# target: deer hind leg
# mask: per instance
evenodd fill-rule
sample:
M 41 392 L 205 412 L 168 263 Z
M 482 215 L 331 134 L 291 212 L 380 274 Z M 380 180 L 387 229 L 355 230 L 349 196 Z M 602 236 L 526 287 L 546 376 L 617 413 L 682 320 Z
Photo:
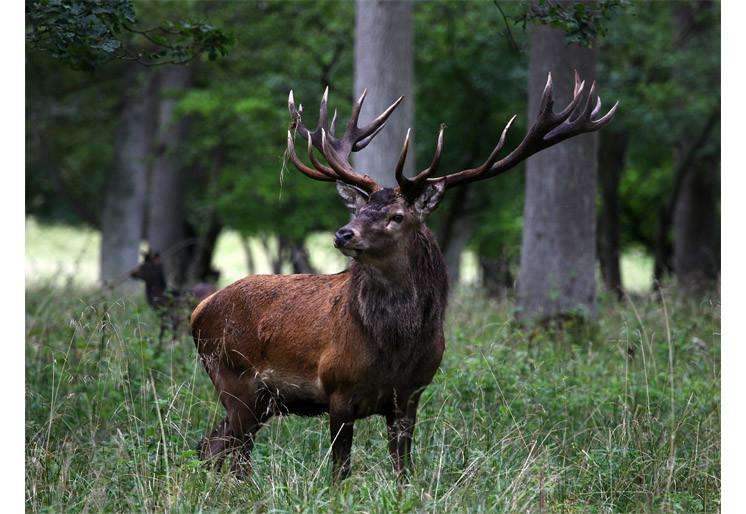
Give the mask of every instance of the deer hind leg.
M 250 456 L 256 434 L 261 427 L 272 415 L 268 397 L 263 391 L 258 390 L 253 380 L 236 371 L 223 368 L 216 373 L 214 381 L 227 415 L 201 444 L 201 457 L 206 460 L 212 460 L 216 468 L 220 467 L 228 453 L 233 455 L 231 470 L 239 477 L 245 477 L 250 471 Z

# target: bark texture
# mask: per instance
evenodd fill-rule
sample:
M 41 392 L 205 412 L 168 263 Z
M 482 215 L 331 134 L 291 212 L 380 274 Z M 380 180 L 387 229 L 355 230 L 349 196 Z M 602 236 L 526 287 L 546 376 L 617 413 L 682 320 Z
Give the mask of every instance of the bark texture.
M 115 160 L 106 190 L 101 220 L 102 236 L 101 247 L 100 276 L 102 283 L 121 284 L 124 289 L 135 291 L 138 285 L 126 274 L 139 264 L 139 248 L 143 233 L 144 211 L 148 172 L 155 121 L 154 111 L 155 91 L 151 73 L 145 68 L 134 63 L 125 72 L 125 91 L 120 110 L 120 123 L 116 134 L 115 149 Z
M 685 290 L 691 292 L 704 291 L 717 280 L 720 266 L 719 237 L 720 232 L 717 200 L 719 189 L 717 177 L 719 163 L 703 163 L 684 179 L 673 217 L 673 268 L 679 285 Z
M 526 188 L 520 271 L 518 282 L 518 297 L 521 317 L 543 319 L 569 314 L 595 315 L 596 210 L 597 134 L 592 133 L 575 137 L 530 158 L 526 165 Z M 573 69 L 577 69 L 588 86 L 595 78 L 596 50 L 566 44 L 561 30 L 544 26 L 534 26 L 530 33 L 529 103 L 528 120 L 536 119 L 541 94 L 547 79 L 547 73 L 551 71 L 554 79 L 554 97 L 557 104 L 563 106 L 570 102 Z
M 365 150 L 355 154 L 353 158 L 356 169 L 369 175 L 380 184 L 386 186 L 396 185 L 393 171 L 401 149 L 407 129 L 413 126 L 414 116 L 414 98 L 413 79 L 414 69 L 412 15 L 412 3 L 405 1 L 357 0 L 355 55 L 355 95 L 356 99 L 366 87 L 368 92 L 360 119 L 361 126 L 369 122 L 400 96 L 404 96 L 405 100 L 387 122 L 386 128 L 382 130 Z M 414 139 L 412 139 L 405 174 L 412 176 L 414 169 Z
M 599 259 L 602 277 L 607 290 L 616 294 L 621 299 L 624 293 L 623 289 L 620 262 L 620 256 L 619 185 L 625 164 L 629 137 L 626 132 L 616 132 L 608 130 L 600 132 L 599 173 L 602 203 L 598 228 L 598 239 Z
M 672 216 L 669 218 L 673 225 L 673 244 L 672 267 L 678 283 L 685 291 L 692 293 L 700 293 L 712 286 L 717 279 L 720 267 L 719 215 L 718 210 L 719 186 L 719 159 L 711 155 L 700 155 L 705 148 L 719 122 L 720 115 L 718 107 L 712 113 L 699 139 L 693 144 L 688 163 L 682 172 L 683 176 L 673 189 L 679 193 L 672 197 Z M 698 15 L 707 10 L 715 8 L 716 4 L 708 1 L 700 1 L 692 3 L 680 2 L 674 6 L 674 15 L 684 44 L 697 44 L 690 39 L 701 36 L 704 29 L 702 24 L 697 23 Z M 679 73 L 684 76 L 690 71 L 682 68 Z
M 176 286 L 182 285 L 186 274 L 186 266 L 189 253 L 184 212 L 184 201 L 186 174 L 179 157 L 185 129 L 185 119 L 177 120 L 175 109 L 179 94 L 189 83 L 191 71 L 188 66 L 170 66 L 159 71 L 158 131 L 156 135 L 156 153 L 151 173 L 147 236 L 150 247 L 153 251 L 161 253 L 168 282 Z

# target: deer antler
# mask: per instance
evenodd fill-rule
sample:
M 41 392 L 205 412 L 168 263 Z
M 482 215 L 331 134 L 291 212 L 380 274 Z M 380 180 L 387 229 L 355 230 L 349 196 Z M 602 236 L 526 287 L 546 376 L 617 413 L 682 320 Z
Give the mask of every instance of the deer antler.
M 349 155 L 366 147 L 385 125 L 387 120 L 404 97 L 399 98 L 365 127 L 358 127 L 358 120 L 367 91 L 365 89 L 360 97 L 353 105 L 351 115 L 343 135 L 338 138 L 334 135 L 337 116 L 336 109 L 330 125 L 328 119 L 328 86 L 322 97 L 318 125 L 314 131 L 310 131 L 302 122 L 302 106 L 296 108 L 292 89 L 289 94 L 288 105 L 292 120 L 292 125 L 308 142 L 308 156 L 314 168 L 305 165 L 298 157 L 295 151 L 292 132 L 288 130 L 288 152 L 291 162 L 302 172 L 314 180 L 329 181 L 339 180 L 357 186 L 369 192 L 373 192 L 382 188 L 368 175 L 356 172 L 349 163 Z M 324 156 L 329 166 L 322 165 L 313 154 L 313 147 L 319 150 Z
M 595 118 L 601 107 L 601 100 L 595 93 L 596 86 L 593 82 L 585 102 L 581 107 L 582 94 L 585 86 L 576 70 L 572 101 L 559 113 L 553 112 L 552 79 L 550 72 L 541 99 L 539 114 L 522 141 L 513 151 L 501 160 L 496 160 L 505 143 L 507 132 L 517 116 L 512 117 L 504 128 L 497 144 L 485 162 L 477 167 L 456 172 L 440 177 L 430 177 L 439 161 L 442 144 L 443 126 L 439 134 L 435 157 L 431 166 L 411 179 L 407 179 L 400 171 L 408 146 L 408 136 L 405 141 L 397 173 L 397 180 L 402 193 L 409 195 L 417 195 L 429 182 L 444 181 L 447 188 L 466 183 L 487 179 L 503 173 L 534 154 L 567 139 L 583 133 L 595 131 L 609 123 L 613 117 L 618 106 L 618 101 L 603 117 Z M 596 96 L 595 105 L 592 100 Z
M 445 124 L 441 124 L 438 136 L 434 155 L 430 165 L 411 179 L 403 175 L 403 171 L 409 146 L 411 128 L 408 130 L 405 139 L 395 171 L 395 176 L 401 192 L 406 198 L 412 199 L 418 196 L 427 184 L 427 178 L 437 171 L 442 153 Z

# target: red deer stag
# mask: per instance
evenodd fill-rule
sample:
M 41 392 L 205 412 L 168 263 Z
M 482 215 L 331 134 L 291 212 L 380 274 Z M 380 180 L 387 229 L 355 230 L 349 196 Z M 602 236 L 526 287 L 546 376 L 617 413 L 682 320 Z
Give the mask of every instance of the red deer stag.
M 248 276 L 203 300 L 191 315 L 192 330 L 198 352 L 228 414 L 200 444 L 200 456 L 220 466 L 227 453 L 234 453 L 232 470 L 240 476 L 250 469 L 249 458 L 257 431 L 274 415 L 289 413 L 311 416 L 329 412 L 334 480 L 349 475 L 354 421 L 375 414 L 385 416 L 388 429 L 388 446 L 397 475 L 408 465 L 419 397 L 437 371 L 445 346 L 443 326 L 448 284 L 443 256 L 425 221 L 449 187 L 491 178 L 507 171 L 531 155 L 571 137 L 600 129 L 612 119 L 617 106 L 599 118 L 600 103 L 593 84 L 587 96 L 576 72 L 573 99 L 560 113 L 554 112 L 551 75 L 544 88 L 539 115 L 518 147 L 501 159 L 497 159 L 515 115 L 506 126 L 494 150 L 482 165 L 434 178 L 443 148 L 443 126 L 438 135 L 434 158 L 429 167 L 410 179 L 402 175 L 410 139 L 408 133 L 394 172 L 399 187 L 383 188 L 366 174 L 355 171 L 348 161 L 351 152 L 363 150 L 384 126 L 401 97 L 364 128 L 357 125 L 365 93 L 355 102 L 343 136 L 335 135 L 336 113 L 329 123 L 327 112 L 328 87 L 322 98 L 318 126 L 313 132 L 303 125 L 291 91 L 288 99 L 293 127 L 308 141 L 308 166 L 296 154 L 292 134 L 288 132 L 287 148 L 289 159 L 302 173 L 315 180 L 333 182 L 354 218 L 335 233 L 334 246 L 353 260 L 348 269 L 335 275 Z M 326 165 L 314 155 L 314 147 L 325 157 Z

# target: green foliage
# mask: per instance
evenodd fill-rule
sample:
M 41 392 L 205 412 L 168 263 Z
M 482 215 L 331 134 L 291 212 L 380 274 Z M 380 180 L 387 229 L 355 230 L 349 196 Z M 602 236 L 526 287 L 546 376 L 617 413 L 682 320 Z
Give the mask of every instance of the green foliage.
M 507 146 L 517 145 L 527 126 L 525 89 L 527 64 L 525 55 L 513 48 L 510 39 L 498 36 L 502 13 L 490 3 L 464 3 L 437 2 L 415 12 L 415 39 L 418 43 L 415 65 L 417 81 L 416 118 L 417 133 L 416 146 L 418 167 L 425 168 L 432 156 L 439 123 L 447 122 L 443 156 L 440 167 L 443 172 L 469 168 L 481 163 L 491 152 L 507 120 L 515 114 L 519 115 L 509 135 Z M 468 204 L 458 215 L 470 217 L 477 228 L 471 243 L 481 254 L 498 255 L 506 248 L 514 248 L 519 245 L 521 196 L 523 177 L 521 172 L 516 172 L 484 187 L 471 186 L 466 203 L 458 192 L 448 193 L 430 223 L 437 232 L 448 213 L 460 209 L 459 204 Z M 520 43 L 525 43 L 523 34 L 515 34 Z
M 352 477 L 337 488 L 330 488 L 328 421 L 324 418 L 277 418 L 260 432 L 254 451 L 254 475 L 242 483 L 226 473 L 207 472 L 196 459 L 195 444 L 224 414 L 192 344 L 185 332 L 159 352 L 156 337 L 159 322 L 141 299 L 121 298 L 94 292 L 43 287 L 26 291 L 26 510 L 31 511 L 240 511 L 250 507 L 259 512 L 528 512 L 719 512 L 720 466 L 720 325 L 718 297 L 695 304 L 666 289 L 664 305 L 651 298 L 638 298 L 622 306 L 610 298 L 602 298 L 597 325 L 528 331 L 511 323 L 512 305 L 488 302 L 475 290 L 453 300 L 446 325 L 447 348 L 441 368 L 422 398 L 414 444 L 414 469 L 411 479 L 399 489 L 387 458 L 384 420 L 375 417 L 356 423 Z
M 314 125 L 317 104 L 326 85 L 331 85 L 330 102 L 343 119 L 349 114 L 353 81 L 354 3 L 329 0 L 321 2 L 251 2 L 205 3 L 135 3 L 138 21 L 144 27 L 165 26 L 163 20 L 208 18 L 225 33 L 236 34 L 230 54 L 216 61 L 192 61 L 193 83 L 179 97 L 179 115 L 189 118 L 188 130 L 179 150 L 184 172 L 190 175 L 187 215 L 192 226 L 201 227 L 214 211 L 225 225 L 247 235 L 281 234 L 297 241 L 312 232 L 334 230 L 348 217 L 332 186 L 305 178 L 285 162 L 284 150 L 289 119 L 286 102 L 289 89 L 305 105 L 309 124 Z M 696 10 L 694 30 L 681 38 L 675 8 L 686 3 L 589 2 L 582 12 L 557 13 L 567 32 L 599 39 L 598 85 L 606 103 L 620 99 L 620 111 L 605 132 L 625 131 L 632 135 L 620 189 L 623 248 L 653 249 L 659 209 L 669 196 L 678 154 L 691 134 L 698 131 L 719 101 L 719 7 Z M 526 131 L 527 35 L 522 30 L 505 33 L 506 22 L 526 15 L 527 3 L 425 1 L 414 6 L 415 56 L 415 146 L 417 167 L 422 170 L 431 159 L 439 124 L 447 123 L 441 172 L 473 167 L 488 156 L 508 118 L 518 115 L 505 148 L 515 147 Z M 113 161 L 119 103 L 123 95 L 122 66 L 101 66 L 94 75 L 73 71 L 46 53 L 30 52 L 27 61 L 27 212 L 48 219 L 83 222 L 96 227 L 103 193 Z M 449 192 L 429 223 L 438 233 L 452 213 L 468 217 L 476 229 L 469 243 L 481 256 L 519 256 L 523 176 L 520 168 L 496 180 L 471 186 L 466 202 L 457 190 Z M 719 137 L 716 129 L 701 156 L 718 162 Z M 127 45 L 145 36 L 125 31 Z M 545 8 L 564 3 L 543 3 Z M 107 10 L 120 4 L 105 3 Z
M 570 2 L 555 0 L 524 0 L 522 12 L 515 17 L 514 21 L 521 24 L 525 28 L 529 24 L 549 25 L 564 31 L 566 42 L 588 47 L 592 46 L 601 37 L 605 36 L 609 22 L 617 9 L 630 4 L 629 0 L 595 0 L 584 2 Z
M 630 145 L 620 187 L 620 198 L 623 245 L 628 246 L 638 245 L 653 251 L 660 210 L 668 199 L 672 188 L 674 170 L 681 155 L 702 130 L 713 111 L 720 108 L 720 40 L 719 35 L 720 13 L 717 4 L 699 3 L 690 27 L 681 21 L 676 10 L 686 6 L 685 2 L 652 2 L 648 3 L 634 3 L 619 12 L 601 44 L 599 74 L 605 98 L 620 100 L 620 113 L 607 129 L 609 135 L 624 131 L 630 134 Z M 719 127 L 716 128 L 700 153 L 700 158 L 718 163 L 720 147 Z
M 103 64 L 116 60 L 131 60 L 150 65 L 170 63 L 185 63 L 204 53 L 212 60 L 226 54 L 232 38 L 212 25 L 187 21 L 166 21 L 156 27 L 148 29 L 137 28 L 137 18 L 133 0 L 29 0 L 26 4 L 26 43 L 30 49 L 47 53 L 72 68 L 91 71 Z M 139 41 L 134 41 L 132 36 L 139 36 Z
M 192 218 L 198 223 L 202 211 L 216 207 L 224 224 L 246 235 L 281 234 L 293 240 L 302 241 L 310 232 L 335 230 L 347 217 L 333 186 L 308 180 L 285 162 L 286 131 L 289 125 L 287 94 L 291 88 L 312 114 L 326 85 L 331 85 L 331 101 L 343 117 L 349 113 L 352 78 L 353 5 L 327 1 L 315 3 L 243 3 L 224 5 L 221 14 L 225 19 L 222 25 L 238 33 L 236 48 L 218 66 L 199 69 L 196 87 L 185 95 L 180 104 L 180 111 L 194 121 L 186 159 L 199 168 L 210 169 L 218 161 L 222 164 L 218 173 L 212 179 L 206 196 L 204 186 L 198 182 L 191 192 Z M 316 121 L 310 116 L 307 123 L 312 124 Z M 239 30 L 249 25 L 252 30 Z

